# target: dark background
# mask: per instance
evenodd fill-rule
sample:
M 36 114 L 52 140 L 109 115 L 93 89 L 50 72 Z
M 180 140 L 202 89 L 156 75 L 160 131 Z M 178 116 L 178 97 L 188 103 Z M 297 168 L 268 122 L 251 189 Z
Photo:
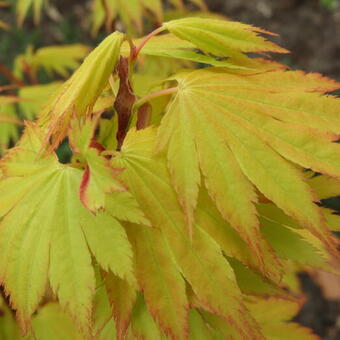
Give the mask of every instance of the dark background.
M 278 43 L 292 52 L 290 56 L 285 56 L 282 61 L 290 65 L 294 68 L 298 68 L 311 72 L 320 72 L 335 78 L 340 79 L 340 6 L 334 2 L 334 6 L 324 6 L 321 0 L 206 0 L 211 10 L 217 12 L 224 14 L 233 20 L 237 20 L 264 28 L 280 35 Z

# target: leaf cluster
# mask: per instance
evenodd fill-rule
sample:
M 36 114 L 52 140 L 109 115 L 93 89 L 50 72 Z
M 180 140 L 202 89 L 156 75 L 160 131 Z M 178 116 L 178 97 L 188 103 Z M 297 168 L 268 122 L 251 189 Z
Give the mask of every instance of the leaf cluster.
M 331 232 L 339 229 L 339 216 L 318 204 L 319 200 L 340 194 L 339 99 L 327 93 L 340 88 L 339 83 L 321 75 L 289 70 L 269 58 L 268 53 L 288 53 L 266 37 L 274 35 L 262 29 L 237 22 L 215 19 L 185 18 L 168 21 L 145 37 L 134 40 L 119 32 L 114 32 L 89 54 L 69 79 L 57 88 L 37 115 L 36 122 L 26 122 L 23 135 L 14 148 L 8 149 L 0 163 L 0 279 L 23 333 L 39 339 L 56 338 L 55 327 L 73 339 L 317 339 L 308 330 L 289 321 L 303 302 L 288 293 L 295 290 L 294 272 L 305 267 L 314 267 L 332 271 L 330 260 L 338 257 L 338 242 Z M 82 48 L 52 66 L 49 58 L 52 48 L 24 57 L 31 62 L 63 75 L 68 67 L 76 68 Z M 61 164 L 56 154 L 57 147 L 67 140 L 73 157 L 67 164 Z M 11 313 L 6 311 L 5 330 L 16 337 Z M 5 97 L 10 106 L 19 99 Z

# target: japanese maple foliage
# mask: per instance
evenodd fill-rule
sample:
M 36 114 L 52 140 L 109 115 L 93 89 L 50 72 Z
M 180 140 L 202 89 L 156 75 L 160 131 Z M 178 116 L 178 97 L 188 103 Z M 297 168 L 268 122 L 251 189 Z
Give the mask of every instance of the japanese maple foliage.
M 340 88 L 340 84 L 319 74 L 288 70 L 282 65 L 269 59 L 266 53 L 288 53 L 267 38 L 273 34 L 262 29 L 237 22 L 212 19 L 185 18 L 167 22 L 144 38 L 133 40 L 121 32 L 114 32 L 92 51 L 71 77 L 57 89 L 35 122 L 26 122 L 23 135 L 15 147 L 7 151 L 0 163 L 0 278 L 23 334 L 46 340 L 54 327 L 59 327 L 71 338 L 116 339 L 317 339 L 310 331 L 289 321 L 296 313 L 302 301 L 290 295 L 293 273 L 305 266 L 331 270 L 330 259 L 338 256 L 337 241 L 330 231 L 339 229 L 339 216 L 317 204 L 320 200 L 340 193 L 340 120 L 339 99 L 327 93 Z M 62 164 L 55 153 L 62 141 L 68 141 L 73 155 L 67 164 Z

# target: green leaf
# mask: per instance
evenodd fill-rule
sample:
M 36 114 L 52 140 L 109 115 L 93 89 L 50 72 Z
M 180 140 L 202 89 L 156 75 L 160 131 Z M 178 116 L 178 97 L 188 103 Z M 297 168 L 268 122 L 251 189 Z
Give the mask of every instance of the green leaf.
M 190 333 L 189 338 L 191 340 L 210 340 L 214 339 L 211 330 L 205 322 L 202 317 L 197 310 L 193 309 L 189 312 Z
M 257 272 L 247 267 L 240 262 L 234 258 L 228 256 L 228 260 L 232 267 L 235 273 L 238 284 L 243 293 L 247 294 L 258 295 L 267 295 L 286 296 L 287 294 L 281 289 L 272 282 L 262 276 Z
M 135 246 L 136 264 L 136 275 L 144 295 L 145 302 L 151 314 L 165 334 L 177 339 L 187 339 L 188 327 L 187 321 L 189 305 L 187 300 L 185 282 L 178 269 L 172 255 L 166 240 L 160 231 L 145 228 L 131 225 L 129 229 L 130 238 Z
M 85 339 L 77 330 L 72 321 L 62 310 L 58 304 L 54 303 L 48 303 L 40 309 L 32 321 L 33 335 L 29 336 L 29 340 L 37 339 L 41 339 L 60 340 L 61 338 L 67 340 L 83 340 Z
M 237 259 L 244 264 L 254 269 L 262 272 L 266 277 L 271 278 L 278 283 L 280 283 L 282 274 L 282 267 L 279 259 L 275 257 L 271 248 L 263 242 L 261 246 L 262 254 L 262 258 L 256 257 L 237 231 L 224 219 L 215 207 L 213 202 L 206 191 L 207 190 L 201 190 L 196 215 L 196 221 L 221 247 L 224 253 L 228 256 Z M 265 262 L 265 267 L 263 266 L 263 262 Z M 258 236 L 262 238 L 262 234 Z
M 37 115 L 48 103 L 49 99 L 61 84 L 58 82 L 52 82 L 52 83 L 41 85 L 36 85 L 21 87 L 18 92 L 18 96 L 23 100 L 19 102 L 19 108 L 24 117 L 29 120 L 32 120 L 37 117 Z
M 261 216 L 261 231 L 265 236 L 265 237 L 271 244 L 280 257 L 290 259 L 297 263 L 300 263 L 304 265 L 319 267 L 323 267 L 327 259 L 323 258 L 322 254 L 315 248 L 298 234 L 291 229 L 269 220 Z
M 338 178 L 334 178 L 326 176 L 322 176 L 318 175 L 311 178 L 310 178 L 308 182 L 317 194 L 319 199 L 325 199 L 333 197 L 338 196 L 340 195 L 340 181 Z
M 162 336 L 159 329 L 150 314 L 147 309 L 142 295 L 139 294 L 133 311 L 130 329 L 129 339 L 161 340 L 162 340 Z
M 117 175 L 121 172 L 121 169 L 117 169 L 111 168 L 108 160 L 100 154 L 102 147 L 96 144 L 93 140 L 97 122 L 96 119 L 86 119 L 83 124 L 75 120 L 71 122 L 71 131 L 69 136 L 70 140 L 70 144 L 73 151 L 83 156 L 87 164 L 85 169 L 80 187 L 80 198 L 85 207 L 95 213 L 97 210 L 104 209 L 106 200 L 106 194 L 116 192 L 122 192 L 127 190 L 122 183 L 117 179 Z
M 306 75 L 300 72 L 285 72 L 279 71 L 260 74 L 244 75 L 230 74 L 221 69 L 210 68 L 181 74 L 174 77 L 178 83 L 178 90 L 170 104 L 158 130 L 157 145 L 158 151 L 166 151 L 169 162 L 169 167 L 175 187 L 181 187 L 180 200 L 186 198 L 188 203 L 195 207 L 194 194 L 187 198 L 183 193 L 195 193 L 198 189 L 200 167 L 205 177 L 205 183 L 209 193 L 223 216 L 240 234 L 260 258 L 262 246 L 254 244 L 255 240 L 259 240 L 259 226 L 253 204 L 256 200 L 253 185 L 281 209 L 326 242 L 334 251 L 334 244 L 324 224 L 320 210 L 313 202 L 315 198 L 308 184 L 303 181 L 302 172 L 291 162 L 308 167 L 314 167 L 323 172 L 338 175 L 340 168 L 340 145 L 334 142 L 334 136 L 315 129 L 311 130 L 302 126 L 281 122 L 262 112 L 262 97 L 268 99 L 273 94 L 282 92 L 289 96 L 291 92 L 326 91 L 338 86 L 332 81 L 314 74 Z M 178 155 L 187 162 L 178 162 Z M 255 103 L 252 98 L 256 96 L 260 99 Z M 180 135 L 178 131 L 190 131 Z M 193 162 L 198 157 L 199 163 Z
M 15 321 L 15 319 L 12 312 L 8 307 L 5 302 L 3 298 L 1 296 L 0 301 L 0 308 L 1 312 L 0 323 L 0 338 L 3 340 L 15 340 L 20 339 L 19 334 L 19 330 Z
M 72 114 L 78 117 L 91 115 L 93 106 L 107 84 L 109 78 L 113 71 L 119 59 L 120 47 L 124 39 L 124 35 L 119 32 L 115 32 L 109 36 L 96 48 L 90 53 L 79 68 L 63 86 L 59 90 L 54 99 L 48 106 L 41 115 L 39 121 L 40 124 L 48 127 L 48 136 L 52 136 L 52 141 L 51 150 L 66 136 Z
M 124 280 L 110 273 L 105 273 L 104 278 L 105 285 L 110 303 L 111 305 L 118 339 L 123 339 L 125 336 L 131 320 L 132 313 L 136 300 L 137 293 L 135 288 L 133 287 Z
M 41 66 L 51 76 L 53 72 L 57 73 L 59 75 L 66 77 L 69 75 L 69 71 L 74 70 L 80 65 L 80 60 L 84 58 L 89 52 L 89 47 L 84 45 L 78 44 L 74 44 L 72 45 L 50 46 L 41 48 L 36 51 L 30 61 L 30 65 L 36 72 Z
M 285 299 L 272 297 L 268 299 L 254 299 L 248 303 L 248 307 L 257 320 L 260 324 L 267 339 L 279 340 L 283 340 L 288 338 L 294 340 L 317 340 L 320 338 L 315 335 L 308 329 L 292 322 L 285 322 L 292 319 L 298 312 L 300 308 L 299 302 Z M 269 314 L 268 311 L 272 311 Z
M 21 26 L 27 15 L 29 9 L 33 6 L 34 16 L 34 21 L 36 25 L 40 22 L 41 10 L 43 6 L 44 2 L 44 0 L 18 0 L 17 4 L 16 5 L 17 18 L 19 26 Z
M 240 292 L 236 284 L 234 273 L 228 263 L 224 258 L 217 243 L 210 238 L 203 230 L 196 226 L 191 239 L 187 236 L 185 219 L 168 177 L 164 162 L 152 159 L 155 140 L 155 130 L 150 128 L 136 132 L 131 129 L 123 145 L 121 155 L 113 160 L 113 165 L 127 167 L 122 175 L 151 223 L 161 229 L 168 241 L 174 257 L 183 275 L 190 284 L 193 290 L 206 309 L 222 316 L 225 320 L 234 324 L 236 329 L 242 334 L 259 334 L 251 317 L 244 308 Z
M 90 250 L 103 269 L 108 269 L 122 277 L 133 281 L 132 262 L 132 253 L 124 231 L 114 216 L 115 212 L 93 215 L 83 207 L 78 197 L 78 192 L 83 171 L 59 163 L 54 154 L 39 159 L 38 155 L 44 134 L 34 125 L 30 123 L 18 147 L 12 149 L 0 164 L 6 176 L 0 180 L 0 189 L 10 189 L 1 198 L 1 206 L 0 243 L 2 250 L 0 257 L 0 270 L 2 282 L 10 296 L 12 305 L 17 311 L 17 317 L 24 331 L 28 328 L 30 316 L 36 309 L 45 291 L 48 279 L 61 304 L 70 313 L 84 331 L 88 331 L 90 325 L 92 300 L 95 287 L 95 281 Z M 20 270 L 20 280 L 17 274 Z
M 13 104 L 5 104 L 7 101 L 7 99 L 2 97 L 0 100 L 0 155 L 7 149 L 11 142 L 17 141 L 19 134 L 17 126 L 21 124 L 20 120 L 17 117 L 15 108 Z
M 191 42 L 196 46 L 204 51 L 215 55 L 224 57 L 228 56 L 232 56 L 234 51 L 247 52 L 273 52 L 286 53 L 286 50 L 267 40 L 257 34 L 262 33 L 271 34 L 259 28 L 237 22 L 200 18 L 184 18 L 171 21 L 163 24 L 164 27 L 177 36 L 182 39 Z

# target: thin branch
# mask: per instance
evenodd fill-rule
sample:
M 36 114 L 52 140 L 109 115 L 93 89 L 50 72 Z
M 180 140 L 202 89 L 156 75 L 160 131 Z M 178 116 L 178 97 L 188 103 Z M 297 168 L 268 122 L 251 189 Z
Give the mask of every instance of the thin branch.
M 0 63 L 0 73 L 2 74 L 9 80 L 14 84 L 18 86 L 23 86 L 25 85 L 23 81 L 16 77 L 4 64 Z
M 162 32 L 167 29 L 163 26 L 160 27 L 153 31 L 148 35 L 144 37 L 144 38 L 141 42 L 135 49 L 134 53 L 133 54 L 133 60 L 137 58 L 140 52 L 149 40 L 158 34 Z
M 39 83 L 38 79 L 37 78 L 36 74 L 30 65 L 24 60 L 22 61 L 23 67 L 23 69 L 28 78 L 32 85 L 38 85 Z
M 172 94 L 177 92 L 179 88 L 177 85 L 176 87 L 174 87 L 163 89 L 147 95 L 144 97 L 138 100 L 134 105 L 133 111 L 134 110 L 136 110 L 144 104 L 155 98 L 167 95 Z

